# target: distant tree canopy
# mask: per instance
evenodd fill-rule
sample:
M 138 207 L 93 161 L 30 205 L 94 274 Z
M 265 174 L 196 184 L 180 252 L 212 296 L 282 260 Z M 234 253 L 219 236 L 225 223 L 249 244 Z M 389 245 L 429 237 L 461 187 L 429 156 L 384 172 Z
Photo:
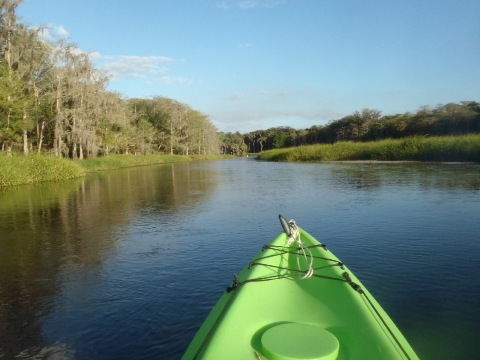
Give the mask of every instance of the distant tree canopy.
M 238 132 L 234 133 L 220 133 L 221 146 L 221 150 L 222 154 L 234 155 L 239 156 L 243 156 L 247 154 L 248 150 L 248 146 L 244 142 L 244 136 Z
M 370 141 L 391 138 L 401 138 L 416 135 L 453 135 L 475 133 L 480 133 L 480 103 L 472 101 L 464 101 L 458 104 L 451 103 L 434 107 L 422 107 L 414 114 L 410 113 L 382 116 L 379 110 L 364 109 L 360 112 L 356 112 L 341 119 L 333 121 L 325 125 L 314 126 L 308 129 L 298 130 L 288 127 L 280 127 L 254 131 L 244 134 L 244 140 L 249 152 L 260 152 L 264 150 L 319 143 L 334 143 L 338 141 Z
M 206 115 L 175 100 L 162 97 L 147 99 L 125 99 L 118 93 L 107 91 L 108 75 L 94 68 L 89 55 L 75 45 L 64 40 L 49 42 L 40 38 L 41 29 L 32 29 L 20 23 L 16 13 L 17 6 L 24 0 L 0 0 L 0 151 L 35 152 L 80 159 L 106 154 L 131 153 L 205 154 L 220 153 L 242 156 L 249 152 L 260 152 L 264 150 L 317 143 L 332 143 L 343 140 L 366 141 L 420 135 L 442 135 L 476 133 L 480 132 L 480 104 L 472 101 L 442 105 L 433 108 L 423 107 L 414 114 L 409 113 L 383 116 L 379 110 L 365 109 L 324 125 L 314 126 L 308 129 L 296 130 L 290 127 L 280 127 L 246 133 L 219 133 Z
M 83 52 L 74 44 L 65 41 L 47 42 L 40 37 L 41 30 L 28 28 L 20 23 L 15 11 L 22 0 L 0 0 L 0 151 L 46 152 L 61 156 L 82 159 L 87 156 L 116 153 L 143 153 L 163 152 L 171 154 L 201 154 L 220 153 L 221 149 L 216 129 L 207 116 L 175 100 L 159 97 L 151 99 L 124 99 L 119 94 L 107 91 L 108 76 L 94 68 L 89 54 Z
M 137 130 L 135 137 L 135 144 L 140 144 L 141 153 L 164 152 L 171 154 L 182 154 L 186 155 L 195 154 L 211 154 L 220 152 L 220 145 L 216 129 L 210 121 L 208 116 L 181 103 L 175 100 L 161 97 L 156 97 L 152 99 L 132 99 L 127 101 L 128 106 L 130 111 L 133 115 L 133 124 Z

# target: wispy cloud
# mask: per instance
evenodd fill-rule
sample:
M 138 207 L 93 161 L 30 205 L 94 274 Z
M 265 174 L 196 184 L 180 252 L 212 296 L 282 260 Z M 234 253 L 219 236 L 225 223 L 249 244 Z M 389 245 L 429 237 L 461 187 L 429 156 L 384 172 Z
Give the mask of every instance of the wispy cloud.
M 325 123 L 330 120 L 337 118 L 342 114 L 330 108 L 322 108 L 320 107 L 309 109 L 292 108 L 288 109 L 260 108 L 248 105 L 241 108 L 230 109 L 221 111 L 213 111 L 211 114 L 216 124 L 223 131 L 236 131 L 240 129 L 244 132 L 265 129 L 278 126 L 290 126 L 299 129 L 308 128 L 314 125 Z
M 225 9 L 236 8 L 244 9 L 263 8 L 274 7 L 284 3 L 285 0 L 222 0 L 217 3 L 217 7 Z
M 227 96 L 227 99 L 232 100 L 240 100 L 246 98 L 246 93 L 239 91 L 237 91 Z
M 126 78 L 139 80 L 149 85 L 160 83 L 171 85 L 182 85 L 191 83 L 193 80 L 190 78 L 171 74 L 170 66 L 178 61 L 172 58 L 165 56 L 129 56 L 123 55 L 119 56 L 103 55 L 93 52 L 90 56 L 97 66 L 112 76 L 112 80 Z
M 271 102 L 272 101 L 284 101 L 286 98 L 294 96 L 293 95 L 292 91 L 288 90 L 275 90 L 263 89 L 254 93 L 259 95 Z M 241 91 L 237 91 L 230 94 L 226 95 L 226 99 L 233 100 L 239 100 L 248 98 L 248 93 Z
M 270 97 L 272 98 L 287 97 L 293 94 L 292 93 L 292 92 L 288 90 L 272 90 L 264 89 L 260 91 L 260 93 L 261 95 Z
M 242 44 L 238 44 L 238 47 L 242 49 L 251 48 L 252 46 L 252 44 L 250 43 L 240 43 Z
M 171 85 L 179 85 L 188 84 L 192 82 L 192 79 L 187 77 L 177 76 L 167 76 L 169 75 L 160 77 L 160 80 L 165 83 Z
M 190 83 L 192 80 L 186 77 L 171 75 L 169 65 L 175 62 L 180 62 L 184 60 L 178 60 L 165 56 L 134 56 L 120 55 L 118 56 L 104 55 L 98 52 L 90 52 L 88 55 L 98 68 L 108 73 L 113 79 L 124 78 L 133 78 L 142 79 L 149 83 L 160 82 L 171 85 L 176 85 Z M 69 33 L 63 25 L 48 24 L 48 25 L 37 29 L 41 38 L 45 41 L 53 43 L 59 40 L 64 40 L 68 39 Z M 75 53 L 85 53 L 82 49 L 74 48 Z
M 59 25 L 49 24 L 40 28 L 36 28 L 38 31 L 39 35 L 41 39 L 48 42 L 52 42 L 63 39 L 67 39 L 69 37 L 69 33 L 65 28 L 63 25 Z
M 96 53 L 94 59 L 99 66 L 108 72 L 115 78 L 121 77 L 138 78 L 148 78 L 148 77 L 164 75 L 170 70 L 167 64 L 171 63 L 175 60 L 171 58 L 163 56 L 127 56 L 123 55 L 119 56 L 107 56 Z

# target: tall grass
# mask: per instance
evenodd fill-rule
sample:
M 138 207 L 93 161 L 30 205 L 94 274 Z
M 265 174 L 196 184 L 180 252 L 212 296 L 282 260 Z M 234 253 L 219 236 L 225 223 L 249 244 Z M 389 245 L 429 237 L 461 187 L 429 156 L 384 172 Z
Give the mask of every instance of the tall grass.
M 12 157 L 8 157 L 0 153 L 0 188 L 5 187 L 49 181 L 54 181 L 65 180 L 84 176 L 88 172 L 102 171 L 137 166 L 198 160 L 204 160 L 224 158 L 227 156 L 221 155 L 193 155 L 189 156 L 177 155 L 115 155 L 93 158 L 80 161 L 75 161 L 56 157 L 37 155 L 32 155 L 26 156 L 17 154 Z
M 197 160 L 211 160 L 229 157 L 224 155 L 167 155 L 163 154 L 161 155 L 112 155 L 99 157 L 78 161 L 78 164 L 84 168 L 87 172 L 91 172 L 118 169 L 128 167 L 149 165 L 167 163 L 192 161 Z
M 50 157 L 39 155 L 32 155 L 28 156 L 18 155 L 10 157 L 0 155 L 0 187 L 14 186 L 49 181 L 55 181 L 75 178 L 80 177 L 85 175 L 85 170 L 76 163 L 66 159 L 54 157 Z
M 104 156 L 78 161 L 77 163 L 88 172 L 100 171 L 124 168 L 127 167 L 140 166 L 165 163 L 178 162 L 190 161 L 193 159 L 189 156 L 177 155 L 111 155 L 109 156 Z
M 398 140 L 392 139 L 370 142 L 340 142 L 333 144 L 320 144 L 283 149 L 271 150 L 263 152 L 259 155 L 259 159 L 271 161 L 337 161 L 360 160 L 385 161 L 432 161 L 455 162 L 480 162 L 480 133 L 462 136 L 429 137 L 417 136 Z

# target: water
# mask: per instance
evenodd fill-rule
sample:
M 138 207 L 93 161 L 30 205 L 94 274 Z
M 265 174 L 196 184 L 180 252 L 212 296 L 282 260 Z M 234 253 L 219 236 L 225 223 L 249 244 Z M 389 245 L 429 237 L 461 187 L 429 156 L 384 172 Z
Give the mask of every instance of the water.
M 355 272 L 400 327 L 422 359 L 469 359 L 477 357 L 477 344 L 480 339 L 480 314 L 478 310 L 480 254 L 479 230 L 480 190 L 480 166 L 459 164 L 300 164 L 266 163 L 248 159 L 160 165 L 100 173 L 75 181 L 21 187 L 0 192 L 0 359 L 179 359 L 203 320 L 231 280 L 258 250 L 281 230 L 276 214 L 296 219 L 298 224 L 322 241 Z

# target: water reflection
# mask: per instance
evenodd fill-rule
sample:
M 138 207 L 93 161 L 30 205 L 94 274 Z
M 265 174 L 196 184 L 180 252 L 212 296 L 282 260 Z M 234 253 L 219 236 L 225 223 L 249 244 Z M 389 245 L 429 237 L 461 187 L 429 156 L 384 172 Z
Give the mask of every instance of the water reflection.
M 453 164 L 305 164 L 265 163 L 244 159 L 154 166 L 99 173 L 77 181 L 21 187 L 0 193 L 0 358 L 31 358 L 120 359 L 179 358 L 199 325 L 232 277 L 269 238 L 280 230 L 275 216 L 280 212 L 296 218 L 300 225 L 326 243 L 362 280 L 406 333 L 423 358 L 472 358 L 477 351 L 465 334 L 475 337 L 480 322 L 477 307 L 479 280 L 472 276 L 480 259 L 478 212 L 480 201 L 480 166 Z M 424 335 L 426 327 L 432 335 L 430 340 Z M 434 338 L 442 339 L 440 347 Z
M 353 163 L 338 164 L 331 165 L 331 170 L 335 180 L 341 184 L 365 190 L 386 186 L 393 187 L 410 186 L 415 185 L 424 190 L 432 189 L 443 190 L 453 189 L 462 190 L 480 190 L 480 165 L 455 163 L 447 164 L 443 164 L 405 163 L 401 164 L 393 163 Z
M 91 175 L 84 179 L 67 182 L 43 184 L 10 189 L 0 192 L 0 358 L 11 359 L 22 353 L 22 357 L 60 352 L 66 358 L 70 350 L 62 343 L 47 348 L 48 343 L 42 332 L 42 322 L 55 308 L 58 297 L 68 284 L 74 274 L 100 271 L 106 258 L 115 251 L 117 235 L 131 222 L 133 216 L 139 211 L 156 213 L 175 212 L 194 207 L 197 202 L 208 194 L 215 185 L 215 175 L 206 169 L 196 169 L 191 164 L 166 165 L 116 171 Z M 73 293 L 81 299 L 87 288 L 84 284 Z

